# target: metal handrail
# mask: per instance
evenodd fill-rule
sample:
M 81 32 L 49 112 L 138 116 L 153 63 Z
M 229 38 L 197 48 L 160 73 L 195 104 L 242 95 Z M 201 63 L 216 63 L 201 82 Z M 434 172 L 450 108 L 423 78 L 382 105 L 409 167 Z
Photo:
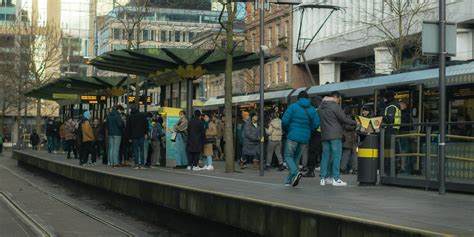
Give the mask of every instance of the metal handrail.
M 427 156 L 427 154 L 423 153 L 405 153 L 403 154 L 395 154 L 395 157 L 420 157 Z M 467 157 L 453 156 L 448 156 L 447 154 L 446 158 L 456 160 L 462 160 L 472 162 L 474 162 L 474 158 Z M 438 157 L 437 155 L 433 154 L 429 155 L 432 157 Z
M 437 122 L 429 122 L 425 123 L 410 123 L 392 124 L 381 124 L 382 127 L 388 127 L 399 126 L 403 127 L 424 126 L 439 126 L 439 123 Z M 464 122 L 446 122 L 446 125 L 474 125 L 474 121 L 466 121 Z

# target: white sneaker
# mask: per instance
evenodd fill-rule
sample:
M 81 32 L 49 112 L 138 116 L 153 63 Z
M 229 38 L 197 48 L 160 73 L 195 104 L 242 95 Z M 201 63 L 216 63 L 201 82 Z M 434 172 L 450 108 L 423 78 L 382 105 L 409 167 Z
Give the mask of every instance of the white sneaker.
M 320 167 L 316 167 L 315 170 L 315 171 L 319 172 L 320 171 Z
M 194 171 L 199 171 L 202 169 L 198 166 L 195 166 L 191 169 Z
M 212 165 L 208 165 L 210 166 L 207 166 L 207 170 L 211 171 L 215 169 L 214 168 Z
M 338 180 L 333 179 L 332 186 L 347 186 L 347 183 L 342 181 L 341 179 L 336 179 Z
M 192 170 L 192 167 L 191 166 L 187 166 L 187 170 L 190 170 L 188 171 Z
M 332 185 L 333 183 L 333 179 L 329 178 L 326 178 L 325 180 L 325 184 Z
M 204 170 L 208 170 L 208 166 L 206 165 L 201 169 Z
M 139 168 L 140 167 L 136 166 L 132 169 L 138 170 Z
M 320 186 L 325 186 L 326 182 L 325 184 L 325 179 L 321 179 L 320 182 Z

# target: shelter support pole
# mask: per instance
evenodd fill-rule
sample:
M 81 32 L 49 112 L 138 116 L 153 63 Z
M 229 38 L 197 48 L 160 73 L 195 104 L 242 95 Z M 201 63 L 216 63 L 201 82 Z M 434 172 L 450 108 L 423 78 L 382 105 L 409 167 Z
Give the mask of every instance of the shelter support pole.
M 147 113 L 148 111 L 148 105 L 147 101 L 148 93 L 148 79 L 147 77 L 144 84 L 145 84 L 144 100 L 143 98 L 144 102 L 143 100 L 144 106 L 144 112 Z
M 193 103 L 193 80 L 189 79 L 186 79 L 187 86 L 187 90 L 186 91 L 187 95 L 186 102 L 187 100 L 186 107 L 186 111 L 189 121 L 192 117 L 193 111 L 192 107 Z

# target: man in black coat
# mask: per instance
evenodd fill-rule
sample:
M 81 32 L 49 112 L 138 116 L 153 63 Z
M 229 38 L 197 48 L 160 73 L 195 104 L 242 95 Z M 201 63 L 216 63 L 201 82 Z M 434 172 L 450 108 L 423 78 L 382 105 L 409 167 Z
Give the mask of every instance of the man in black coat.
M 147 118 L 145 114 L 138 111 L 137 107 L 131 107 L 131 114 L 128 119 L 126 124 L 127 134 L 128 139 L 129 137 L 129 142 L 133 142 L 133 149 L 135 161 L 135 165 L 134 169 L 145 169 L 144 164 L 145 166 L 144 143 L 146 137 L 147 139 L 149 127 Z
M 187 169 L 196 171 L 201 169 L 198 165 L 198 160 L 199 162 L 200 155 L 203 150 L 206 138 L 205 133 L 204 122 L 200 118 L 202 113 L 198 110 L 196 110 L 192 119 L 189 121 L 188 126 L 187 151 L 188 153 L 188 165 Z

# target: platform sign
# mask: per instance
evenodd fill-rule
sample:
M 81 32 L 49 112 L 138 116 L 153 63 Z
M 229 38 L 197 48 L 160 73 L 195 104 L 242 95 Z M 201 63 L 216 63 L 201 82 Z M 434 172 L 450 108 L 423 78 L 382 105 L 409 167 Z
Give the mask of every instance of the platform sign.
M 129 103 L 135 103 L 135 96 L 129 96 L 128 99 Z M 152 98 L 151 96 L 147 96 L 146 100 L 148 105 L 150 105 L 152 102 Z M 142 96 L 139 96 L 139 104 L 142 105 L 143 105 L 143 103 Z
M 79 95 L 77 94 L 65 94 L 57 93 L 53 93 L 53 99 L 65 99 L 74 100 L 79 98 Z
M 107 101 L 107 96 L 101 95 L 84 95 L 80 97 L 82 103 L 97 104 L 105 104 Z
M 176 142 L 172 142 L 171 140 L 172 134 L 173 129 L 175 125 L 179 120 L 179 112 L 183 110 L 180 108 L 161 107 L 160 112 L 161 113 L 165 123 L 164 127 L 166 130 L 166 137 L 165 141 L 166 153 L 166 167 L 175 167 L 176 165 L 176 160 L 175 156 L 176 152 Z

